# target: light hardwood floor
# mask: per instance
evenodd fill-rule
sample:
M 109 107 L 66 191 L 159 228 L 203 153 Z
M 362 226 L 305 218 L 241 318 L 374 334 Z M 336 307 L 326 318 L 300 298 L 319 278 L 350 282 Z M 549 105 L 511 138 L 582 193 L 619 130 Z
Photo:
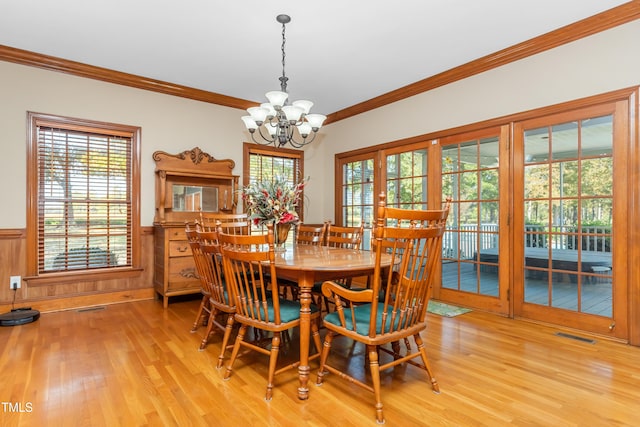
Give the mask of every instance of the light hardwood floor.
M 36 323 L 15 327 L 0 328 L 0 426 L 326 426 L 376 426 L 371 394 L 334 376 L 327 376 L 322 387 L 314 386 L 317 360 L 313 361 L 309 400 L 297 400 L 297 372 L 289 371 L 277 376 L 273 401 L 264 401 L 267 362 L 265 356 L 252 353 L 237 361 L 231 380 L 222 381 L 223 370 L 214 369 L 220 345 L 219 334 L 204 352 L 197 351 L 204 330 L 189 334 L 198 301 L 172 302 L 165 311 L 160 302 L 152 300 L 111 305 L 96 310 L 44 313 Z M 434 394 L 421 371 L 405 365 L 385 373 L 382 379 L 384 410 L 388 426 L 430 425 L 447 426 L 631 426 L 640 424 L 640 348 L 599 339 L 589 343 L 555 335 L 556 329 L 473 311 L 451 319 L 429 314 L 430 329 L 423 335 L 442 394 Z M 367 379 L 362 347 L 343 341 L 337 353 L 358 356 L 349 368 Z M 296 358 L 295 337 L 284 358 Z

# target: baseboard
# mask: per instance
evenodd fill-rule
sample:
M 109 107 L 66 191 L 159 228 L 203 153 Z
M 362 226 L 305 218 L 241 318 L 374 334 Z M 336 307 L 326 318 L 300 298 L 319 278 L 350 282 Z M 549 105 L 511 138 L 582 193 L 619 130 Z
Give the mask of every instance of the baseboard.
M 16 308 L 24 306 L 28 306 L 43 313 L 69 310 L 100 305 L 107 305 L 140 300 L 146 300 L 155 298 L 155 292 L 153 288 L 147 288 L 143 289 L 139 289 L 115 292 L 102 293 L 55 299 L 51 299 L 36 301 L 17 301 Z M 12 308 L 11 304 L 4 304 L 0 306 L 0 313 L 8 312 Z

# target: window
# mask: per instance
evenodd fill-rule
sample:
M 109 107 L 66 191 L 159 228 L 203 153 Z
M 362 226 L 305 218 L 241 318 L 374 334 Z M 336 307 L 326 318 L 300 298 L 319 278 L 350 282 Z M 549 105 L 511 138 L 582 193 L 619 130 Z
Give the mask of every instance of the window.
M 116 270 L 130 270 L 139 263 L 139 169 L 138 162 L 139 128 L 128 126 L 29 113 L 30 124 L 28 166 L 29 209 L 28 213 L 29 271 L 32 276 L 41 277 L 88 273 L 94 275 L 103 272 L 112 273 Z
M 283 176 L 292 184 L 296 183 L 304 178 L 303 158 L 304 152 L 299 150 L 267 147 L 249 143 L 244 143 L 244 158 L 243 185 L 264 181 L 271 180 L 276 176 Z M 304 196 L 297 209 L 299 217 L 303 221 L 303 212 Z
M 387 205 L 406 209 L 427 210 L 427 148 L 424 147 L 413 150 L 408 150 L 404 146 L 400 149 L 390 150 L 386 151 L 386 169 Z

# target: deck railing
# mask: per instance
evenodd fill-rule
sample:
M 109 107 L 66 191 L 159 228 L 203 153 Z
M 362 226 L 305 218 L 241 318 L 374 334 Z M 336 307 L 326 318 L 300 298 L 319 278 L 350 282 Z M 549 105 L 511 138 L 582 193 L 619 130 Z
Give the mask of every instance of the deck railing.
M 554 249 L 572 249 L 577 250 L 580 246 L 582 250 L 596 252 L 611 252 L 611 227 L 605 226 L 584 226 L 579 230 L 574 226 L 553 226 L 549 232 L 549 227 L 538 225 L 526 225 L 524 239 L 525 247 L 536 247 L 541 248 L 550 247 Z M 470 259 L 475 256 L 478 250 L 494 248 L 498 247 L 499 226 L 495 224 L 464 224 L 457 230 L 448 230 L 443 237 L 443 257 L 447 258 Z

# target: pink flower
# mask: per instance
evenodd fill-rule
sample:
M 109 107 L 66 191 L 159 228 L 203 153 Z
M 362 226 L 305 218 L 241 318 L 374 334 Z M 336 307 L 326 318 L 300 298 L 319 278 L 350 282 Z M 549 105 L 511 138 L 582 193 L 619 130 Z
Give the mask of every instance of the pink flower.
M 281 217 L 278 223 L 286 223 L 293 222 L 298 220 L 298 217 L 289 212 L 285 212 Z

